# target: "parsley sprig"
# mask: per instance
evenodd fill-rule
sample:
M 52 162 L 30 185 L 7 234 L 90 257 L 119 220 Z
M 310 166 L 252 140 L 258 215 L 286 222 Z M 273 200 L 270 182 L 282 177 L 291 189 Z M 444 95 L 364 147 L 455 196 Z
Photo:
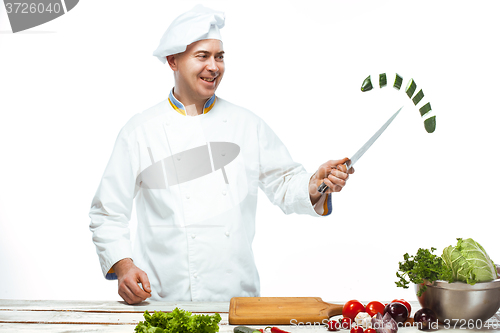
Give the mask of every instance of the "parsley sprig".
M 430 282 L 441 280 L 453 282 L 453 277 L 451 269 L 446 265 L 441 257 L 432 253 L 437 249 L 431 246 L 431 249 L 424 249 L 420 248 L 415 256 L 410 256 L 407 252 L 404 256 L 404 261 L 399 263 L 399 270 L 396 274 L 400 281 L 395 282 L 397 286 L 407 289 L 410 283 L 419 284 L 423 283 L 425 279 Z M 426 290 L 427 286 L 423 284 L 416 295 L 419 296 Z

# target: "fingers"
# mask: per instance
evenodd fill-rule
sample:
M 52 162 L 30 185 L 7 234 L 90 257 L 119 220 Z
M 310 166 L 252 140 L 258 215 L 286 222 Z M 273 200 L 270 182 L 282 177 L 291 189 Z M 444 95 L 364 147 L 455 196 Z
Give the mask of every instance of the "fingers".
M 337 165 L 336 169 L 332 169 L 330 173 L 327 177 L 323 180 L 330 190 L 329 192 L 340 192 L 345 185 L 347 180 L 349 176 L 347 168 L 344 164 L 339 164 L 341 165 Z
M 339 164 L 341 165 L 337 165 L 336 168 L 338 170 L 342 172 L 347 174 L 347 172 L 348 170 L 346 165 L 344 164 Z
M 128 286 L 131 291 L 132 291 L 134 295 L 138 297 L 142 300 L 144 300 L 152 296 L 151 295 L 150 293 L 143 290 L 139 284 L 140 280 L 139 279 L 134 283 L 132 283 Z
M 142 299 L 141 299 L 134 294 L 130 289 L 126 283 L 124 283 L 119 285 L 119 288 L 118 293 L 127 304 L 136 304 L 142 302 Z
M 342 190 L 343 186 L 338 185 L 334 183 L 329 179 L 331 178 L 326 178 L 322 181 L 328 186 L 328 188 L 324 193 L 340 192 Z
M 345 173 L 337 171 L 335 171 L 328 175 L 327 179 L 333 184 L 338 187 L 338 186 L 343 187 L 346 185 L 346 181 L 348 177 L 349 176 Z
M 344 158 L 340 160 L 339 159 L 339 164 L 343 164 L 348 163 L 350 164 L 350 159 L 346 157 Z
M 136 268 L 136 271 L 132 272 L 126 276 L 122 278 L 119 282 L 119 287 L 118 294 L 129 304 L 136 304 L 141 302 L 150 297 L 151 288 L 146 273 Z M 143 283 L 144 290 L 140 287 L 138 283 Z
M 136 304 L 141 302 L 150 297 L 151 297 L 151 294 L 147 293 L 141 288 L 139 286 L 136 282 L 132 282 L 128 283 L 126 281 L 120 285 L 118 293 L 128 304 Z
M 349 158 L 345 157 L 345 158 L 338 160 L 330 160 L 328 163 L 333 167 L 346 163 L 349 161 Z
M 317 172 L 319 177 L 321 178 L 325 178 L 331 172 L 335 169 L 344 168 L 340 170 L 342 170 L 346 171 L 347 169 L 344 164 L 345 163 L 350 159 L 347 158 L 343 158 L 345 159 L 337 160 L 331 160 L 327 162 L 320 166 Z
M 145 292 L 150 294 L 151 292 L 151 288 L 150 285 L 149 280 L 146 273 L 142 271 L 141 271 L 139 275 L 139 281 L 142 285 L 143 288 Z M 149 295 L 149 296 L 150 297 L 152 295 Z
M 352 163 L 348 157 L 338 160 L 331 160 L 321 165 L 317 172 L 313 175 L 312 179 L 315 184 L 316 182 L 316 189 L 323 181 L 328 188 L 325 193 L 340 192 L 344 186 L 345 186 L 350 174 L 354 173 L 354 169 L 352 167 L 348 169 L 348 166 Z M 312 192 L 309 193 L 313 194 Z
M 343 171 L 347 172 L 347 168 L 346 165 L 350 165 L 350 161 L 348 157 L 338 160 L 330 160 L 323 165 L 327 167 L 327 169 L 340 169 L 340 167 Z
M 137 304 L 143 301 L 145 299 L 142 299 L 134 294 L 127 285 L 123 285 L 119 287 L 118 295 L 119 294 L 127 304 Z

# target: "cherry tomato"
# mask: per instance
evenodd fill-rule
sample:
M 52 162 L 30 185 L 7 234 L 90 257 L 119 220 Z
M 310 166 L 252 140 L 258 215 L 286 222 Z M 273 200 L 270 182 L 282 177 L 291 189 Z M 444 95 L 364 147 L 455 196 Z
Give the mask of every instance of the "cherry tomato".
M 385 306 L 383 303 L 376 301 L 372 301 L 366 305 L 366 312 L 372 317 L 378 313 L 381 313 L 383 316 Z
M 363 333 L 364 331 L 362 327 L 360 326 L 353 326 L 350 331 L 350 333 Z
M 328 331 L 336 331 L 340 329 L 340 323 L 334 320 L 329 320 L 328 323 Z
M 411 311 L 411 305 L 406 300 L 402 299 L 395 299 L 391 302 L 397 302 L 401 303 L 406 306 L 406 307 L 408 311 L 408 317 L 410 317 Z
M 348 317 L 343 317 L 341 321 L 341 327 L 344 329 L 350 329 L 352 324 L 352 320 Z
M 354 320 L 356 316 L 359 312 L 364 312 L 365 308 L 363 304 L 357 300 L 351 300 L 345 304 L 342 311 L 342 313 L 343 317 L 347 317 L 351 319 L 352 320 Z
M 368 328 L 364 330 L 364 333 L 376 333 L 376 330 L 372 328 Z

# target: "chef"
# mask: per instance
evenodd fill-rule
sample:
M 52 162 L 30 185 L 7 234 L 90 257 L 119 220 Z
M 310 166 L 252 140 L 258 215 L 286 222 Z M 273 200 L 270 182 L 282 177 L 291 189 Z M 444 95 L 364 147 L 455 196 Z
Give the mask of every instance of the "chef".
M 199 5 L 174 20 L 163 36 L 154 55 L 173 70 L 175 84 L 167 99 L 131 118 L 120 131 L 111 156 L 91 205 L 90 226 L 103 274 L 106 279 L 118 279 L 118 293 L 128 304 L 135 304 L 147 299 L 169 301 L 227 301 L 234 296 L 260 296 L 259 278 L 252 251 L 258 188 L 287 215 L 293 213 L 326 216 L 332 212 L 331 193 L 340 191 L 345 185 L 352 168 L 348 171 L 344 164 L 349 159 L 331 160 L 321 165 L 314 174 L 307 173 L 301 164 L 293 161 L 285 146 L 265 122 L 249 110 L 232 104 L 215 94 L 225 72 L 223 47 L 220 30 L 224 25 L 224 14 Z M 135 199 L 138 225 L 135 243 L 131 243 L 129 225 Z M 330 188 L 323 194 L 316 190 L 323 181 Z

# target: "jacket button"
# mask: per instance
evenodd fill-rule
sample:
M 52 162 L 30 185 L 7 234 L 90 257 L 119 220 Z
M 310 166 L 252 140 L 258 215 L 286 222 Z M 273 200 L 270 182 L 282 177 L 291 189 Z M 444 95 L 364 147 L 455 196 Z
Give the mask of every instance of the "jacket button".
M 187 198 L 185 199 L 190 199 L 190 195 L 188 194 L 187 193 L 185 197 Z
M 226 230 L 225 234 L 228 238 L 230 234 L 228 231 L 227 232 Z
M 198 276 L 197 273 L 194 273 L 193 276 L 195 278 L 199 277 Z
M 227 193 L 226 190 L 223 190 L 222 193 L 224 195 L 228 194 Z

